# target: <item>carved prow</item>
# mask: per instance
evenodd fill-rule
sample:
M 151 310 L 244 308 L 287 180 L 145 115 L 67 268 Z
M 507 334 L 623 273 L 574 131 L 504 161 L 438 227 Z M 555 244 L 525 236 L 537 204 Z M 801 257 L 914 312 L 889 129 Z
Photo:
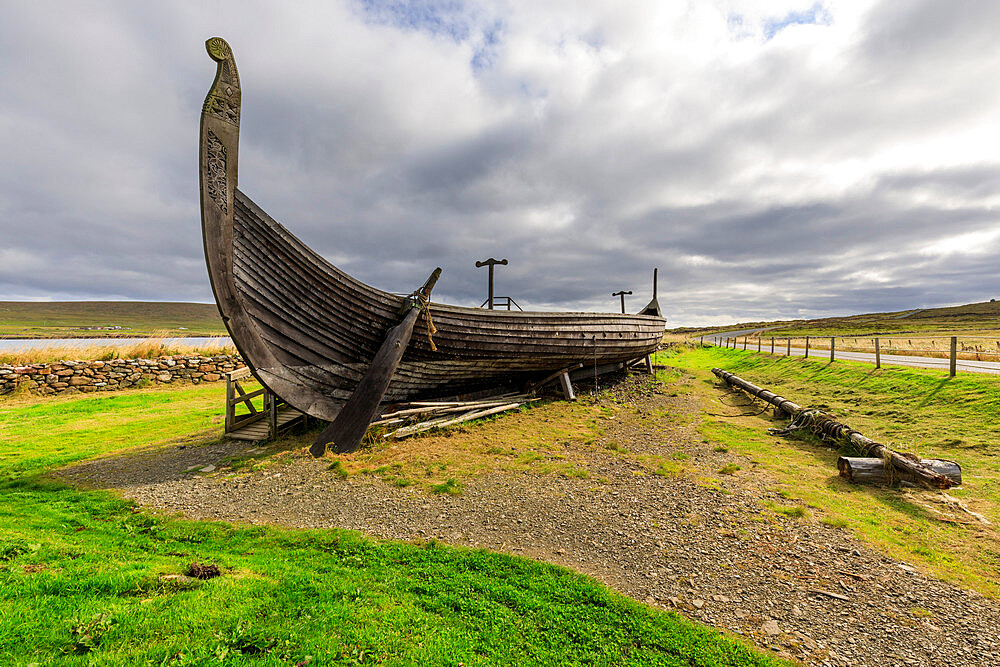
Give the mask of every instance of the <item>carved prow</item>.
M 265 368 L 276 364 L 273 354 L 264 342 L 239 299 L 233 277 L 233 245 L 235 194 L 237 185 L 241 93 L 239 76 L 232 50 L 224 38 L 214 37 L 206 41 L 206 51 L 217 64 L 216 76 L 203 104 L 200 127 L 199 171 L 203 238 L 208 273 L 220 314 L 237 348 L 249 366 L 251 358 L 257 366 Z

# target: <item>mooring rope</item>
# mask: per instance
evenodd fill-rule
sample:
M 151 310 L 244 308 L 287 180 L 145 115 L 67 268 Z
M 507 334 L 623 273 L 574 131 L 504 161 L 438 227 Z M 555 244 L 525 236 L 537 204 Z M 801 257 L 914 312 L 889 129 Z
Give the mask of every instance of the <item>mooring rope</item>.
M 430 309 L 430 304 L 429 297 L 424 296 L 419 290 L 409 295 L 410 298 L 416 301 L 417 306 L 424 314 L 427 332 L 427 338 L 431 351 L 437 351 L 432 335 L 438 332 L 432 320 Z

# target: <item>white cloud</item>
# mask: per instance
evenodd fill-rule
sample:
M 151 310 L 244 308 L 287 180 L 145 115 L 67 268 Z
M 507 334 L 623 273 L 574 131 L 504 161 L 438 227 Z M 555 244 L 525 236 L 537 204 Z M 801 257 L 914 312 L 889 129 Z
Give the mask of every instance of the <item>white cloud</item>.
M 481 303 L 482 281 L 472 262 L 492 254 L 509 256 L 504 288 L 525 305 L 555 308 L 614 307 L 605 291 L 648 290 L 648 269 L 661 267 L 661 301 L 673 323 L 902 308 L 988 298 L 997 291 L 998 271 L 977 249 L 996 246 L 1000 192 L 1000 89 L 1000 52 L 991 47 L 1000 24 L 1000 5 L 917 2 L 690 1 L 665 3 L 531 2 L 390 4 L 341 2 L 194 5 L 95 3 L 14 3 L 0 28 L 0 90 L 0 234 L 5 248 L 44 270 L 0 259 L 0 298 L 29 293 L 203 300 L 212 298 L 200 261 L 195 164 L 198 110 L 214 72 L 202 42 L 222 30 L 237 54 L 244 90 L 240 186 L 306 241 L 363 279 L 389 290 L 408 291 L 434 264 L 445 266 L 439 293 L 464 304 Z

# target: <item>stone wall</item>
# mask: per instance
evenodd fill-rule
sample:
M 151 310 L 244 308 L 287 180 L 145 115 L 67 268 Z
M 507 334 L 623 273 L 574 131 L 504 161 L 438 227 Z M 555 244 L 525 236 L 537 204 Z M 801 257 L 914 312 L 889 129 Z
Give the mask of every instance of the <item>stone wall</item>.
M 148 386 L 154 384 L 217 382 L 225 379 L 223 373 L 245 366 L 238 355 L 220 355 L 209 357 L 197 355 L 184 354 L 150 359 L 117 359 L 106 361 L 65 361 L 24 366 L 0 365 L 0 396 L 17 390 L 49 395 L 82 392 L 111 391 L 127 388 Z

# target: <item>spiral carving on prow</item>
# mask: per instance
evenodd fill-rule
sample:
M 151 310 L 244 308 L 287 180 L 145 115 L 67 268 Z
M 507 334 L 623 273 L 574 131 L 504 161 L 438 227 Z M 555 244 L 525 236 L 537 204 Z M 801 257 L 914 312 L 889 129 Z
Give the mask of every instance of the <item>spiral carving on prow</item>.
M 212 37 L 206 41 L 206 48 L 210 56 L 217 61 L 224 61 L 231 57 L 231 49 L 227 42 L 222 37 Z
M 241 99 L 239 75 L 231 48 L 225 40 L 220 37 L 213 37 L 206 41 L 206 49 L 210 57 L 218 63 L 217 74 L 214 82 L 206 98 L 202 113 L 209 114 L 234 125 L 239 125 L 240 107 Z

